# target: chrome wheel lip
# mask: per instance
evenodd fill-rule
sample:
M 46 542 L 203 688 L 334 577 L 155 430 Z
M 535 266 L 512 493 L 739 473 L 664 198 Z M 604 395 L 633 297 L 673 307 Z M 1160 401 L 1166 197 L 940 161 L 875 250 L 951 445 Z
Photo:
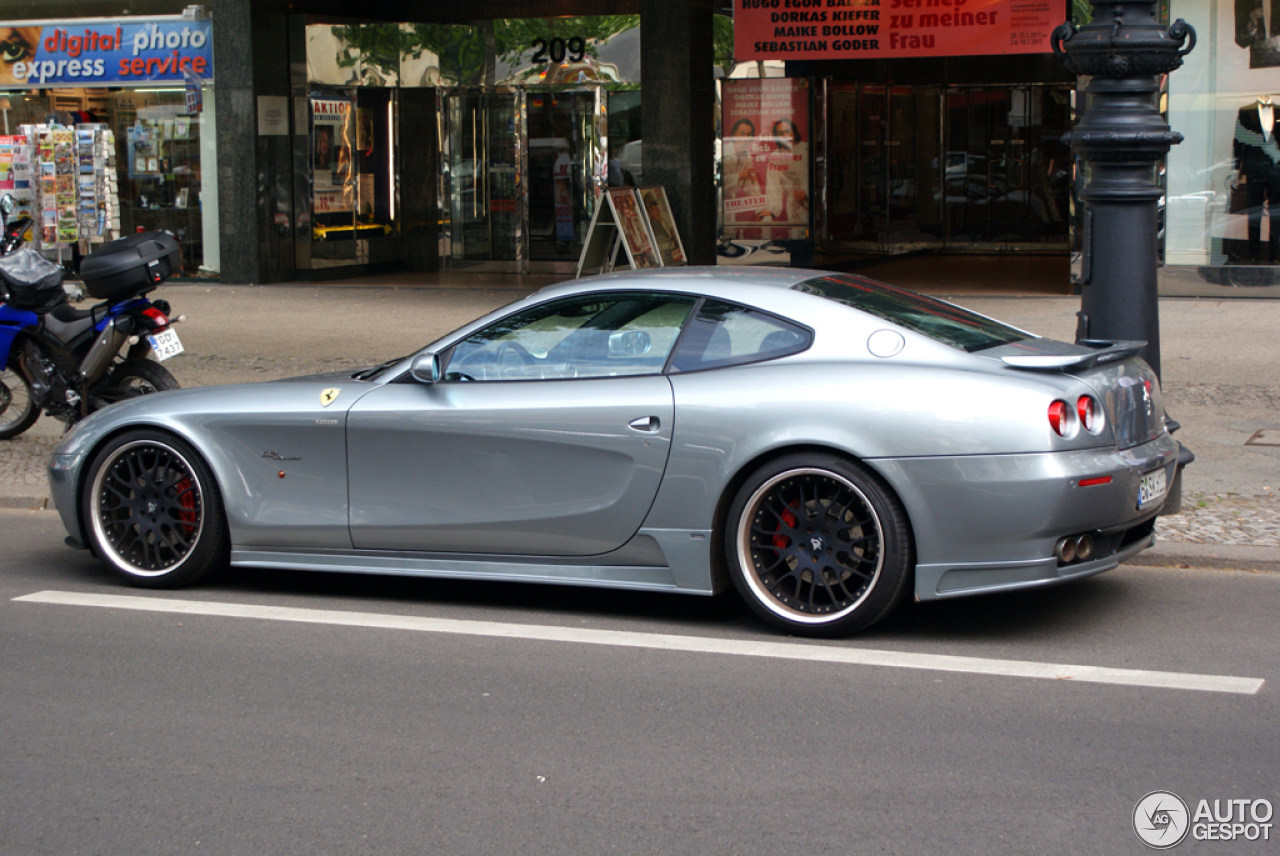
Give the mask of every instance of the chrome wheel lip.
M 100 545 L 102 555 L 114 566 L 130 576 L 153 578 L 165 576 L 178 570 L 190 559 L 203 532 L 205 523 L 203 486 L 195 469 L 184 455 L 170 445 L 156 440 L 135 440 L 114 449 L 95 474 L 89 493 L 90 502 L 89 515 L 96 542 Z M 126 560 L 113 546 L 102 520 L 102 489 L 107 476 L 123 456 L 140 447 L 148 447 L 166 451 L 180 464 L 186 475 L 191 481 L 201 506 L 197 511 L 196 530 L 190 540 L 192 545 L 178 561 L 166 567 L 155 570 L 137 567 Z
M 737 522 L 737 541 L 739 566 L 743 579 L 758 603 L 776 615 L 791 622 L 813 626 L 818 626 L 836 622 L 852 614 L 870 597 L 880 578 L 884 562 L 884 529 L 878 514 L 866 494 L 847 478 L 833 471 L 819 467 L 798 467 L 776 474 L 754 491 L 746 503 Z M 828 613 L 816 614 L 793 609 L 780 602 L 775 594 L 767 588 L 759 578 L 751 559 L 752 547 L 750 539 L 751 522 L 755 515 L 761 499 L 782 482 L 806 475 L 810 475 L 834 480 L 852 492 L 863 504 L 870 515 L 878 545 L 875 567 L 860 596 L 852 603 Z

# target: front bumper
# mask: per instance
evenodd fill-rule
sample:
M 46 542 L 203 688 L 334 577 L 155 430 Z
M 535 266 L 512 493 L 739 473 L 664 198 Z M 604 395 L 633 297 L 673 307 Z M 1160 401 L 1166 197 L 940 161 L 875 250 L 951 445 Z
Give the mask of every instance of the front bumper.
M 1124 451 L 1110 448 L 1039 454 L 868 460 L 889 481 L 905 505 L 912 526 L 917 557 L 915 593 L 919 601 L 1047 585 L 1108 571 L 1154 543 L 1154 522 L 1166 499 L 1138 508 L 1139 486 L 1144 475 L 1163 467 L 1168 485 L 1173 483 L 1179 445 L 1165 433 L 1153 441 Z M 1062 564 L 1053 553 L 1059 538 L 1089 534 L 1096 544 L 1092 560 Z M 1110 476 L 1109 482 L 1081 487 L 1080 482 Z
M 85 534 L 81 529 L 78 518 L 76 488 L 80 466 L 84 456 L 77 454 L 66 455 L 56 454 L 50 456 L 48 474 L 51 498 L 69 535 L 76 539 L 81 543 L 86 543 Z

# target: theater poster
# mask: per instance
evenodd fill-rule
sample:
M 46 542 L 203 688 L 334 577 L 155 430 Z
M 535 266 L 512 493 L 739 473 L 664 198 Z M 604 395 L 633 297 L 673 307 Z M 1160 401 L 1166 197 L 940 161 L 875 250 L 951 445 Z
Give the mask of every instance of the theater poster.
M 777 78 L 725 81 L 723 90 L 722 145 L 724 229 L 726 237 L 748 239 L 786 239 L 806 237 L 810 224 L 810 154 L 809 83 L 807 79 Z

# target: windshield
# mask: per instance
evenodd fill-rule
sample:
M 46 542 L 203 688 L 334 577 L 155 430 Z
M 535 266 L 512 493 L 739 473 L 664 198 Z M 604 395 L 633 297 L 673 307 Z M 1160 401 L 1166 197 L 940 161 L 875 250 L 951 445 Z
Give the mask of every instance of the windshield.
M 833 275 L 812 279 L 796 284 L 792 289 L 827 298 L 922 334 L 946 345 L 973 352 L 1031 338 L 1030 334 L 946 302 L 864 278 L 845 275 Z

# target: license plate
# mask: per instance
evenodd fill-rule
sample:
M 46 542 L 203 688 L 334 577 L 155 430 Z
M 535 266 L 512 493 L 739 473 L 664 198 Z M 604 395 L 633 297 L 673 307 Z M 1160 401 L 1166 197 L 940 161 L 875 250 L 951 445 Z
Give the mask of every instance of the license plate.
M 159 361 L 163 361 L 185 351 L 175 330 L 170 329 L 147 337 L 154 354 Z
M 1163 498 L 1167 491 L 1167 473 L 1165 467 L 1147 473 L 1142 476 L 1139 489 L 1139 508 L 1145 507 Z

